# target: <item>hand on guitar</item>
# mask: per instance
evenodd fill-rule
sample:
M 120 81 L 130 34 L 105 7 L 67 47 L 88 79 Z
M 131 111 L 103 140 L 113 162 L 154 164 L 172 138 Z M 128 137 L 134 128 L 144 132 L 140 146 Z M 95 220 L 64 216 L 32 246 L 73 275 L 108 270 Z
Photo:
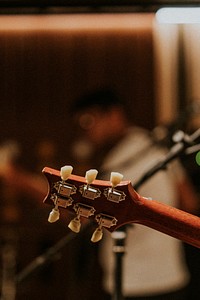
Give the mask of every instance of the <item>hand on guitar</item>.
M 118 173 L 111 173 L 111 177 L 110 181 L 96 180 L 97 170 L 91 170 L 87 172 L 85 178 L 71 174 L 72 170 L 72 166 L 64 166 L 60 171 L 46 167 L 42 170 L 48 181 L 48 192 L 44 200 L 44 202 L 54 206 L 49 218 L 50 223 L 59 220 L 59 209 L 66 209 L 75 214 L 75 218 L 70 222 L 69 227 L 75 232 L 79 232 L 82 218 L 94 220 L 97 224 L 97 228 L 92 237 L 92 241 L 95 242 L 101 239 L 103 234 L 103 227 L 111 232 L 124 224 L 135 223 L 144 225 L 176 238 L 200 248 L 200 218 L 193 215 L 151 199 L 140 196 L 133 188 L 130 181 L 121 181 L 123 176 Z

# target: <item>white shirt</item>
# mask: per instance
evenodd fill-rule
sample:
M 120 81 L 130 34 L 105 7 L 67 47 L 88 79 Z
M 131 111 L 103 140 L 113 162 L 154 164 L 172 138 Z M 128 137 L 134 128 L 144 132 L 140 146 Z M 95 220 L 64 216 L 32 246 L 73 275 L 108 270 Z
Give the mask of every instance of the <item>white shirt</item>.
M 130 226 L 127 232 L 126 245 L 126 253 L 123 259 L 123 290 L 125 296 L 140 296 L 151 295 L 170 292 L 180 289 L 187 284 L 189 277 L 184 260 L 184 256 L 182 250 L 182 245 L 180 241 L 167 235 L 142 225 L 134 224 L 134 227 Z M 144 174 L 145 170 L 149 170 L 150 166 L 153 166 L 158 159 L 162 158 L 165 154 L 163 149 L 153 146 L 151 140 L 145 130 L 138 128 L 130 128 L 129 132 L 123 140 L 113 149 L 110 152 L 105 159 L 103 165 L 103 169 L 108 175 L 108 179 L 111 171 L 121 172 L 124 176 L 124 180 L 130 180 L 134 184 Z M 160 171 L 145 183 L 141 187 L 137 192 L 144 197 L 149 197 L 172 206 L 177 206 L 176 178 L 180 180 L 183 175 L 182 171 L 175 166 L 171 166 L 170 170 L 166 171 Z M 100 254 L 102 264 L 105 272 L 104 281 L 104 285 L 106 290 L 112 293 L 113 289 L 114 271 L 114 255 L 112 251 L 113 240 L 110 233 L 105 231 Z M 174 172 L 176 168 L 176 175 Z

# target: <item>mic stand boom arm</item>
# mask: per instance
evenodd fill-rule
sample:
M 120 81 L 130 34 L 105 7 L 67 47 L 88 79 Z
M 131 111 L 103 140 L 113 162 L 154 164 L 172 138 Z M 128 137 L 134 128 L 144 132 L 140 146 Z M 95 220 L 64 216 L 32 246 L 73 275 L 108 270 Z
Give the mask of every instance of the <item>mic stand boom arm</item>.
M 71 233 L 69 234 L 60 240 L 54 245 L 47 249 L 46 252 L 45 252 L 37 257 L 20 272 L 16 275 L 16 283 L 18 284 L 22 282 L 30 275 L 37 270 L 45 265 L 51 261 L 55 260 L 56 256 L 58 256 L 58 255 L 62 248 L 64 248 L 68 242 L 72 240 L 75 236 L 75 234 Z
M 164 159 L 160 161 L 144 174 L 134 185 L 134 189 L 136 189 L 136 190 L 146 181 L 156 173 L 161 170 L 167 169 L 166 168 L 167 164 L 182 154 L 192 153 L 189 150 L 193 148 L 194 143 L 200 136 L 200 128 L 196 131 L 190 136 L 181 131 L 179 131 L 174 135 L 177 135 L 178 141 L 171 148 Z

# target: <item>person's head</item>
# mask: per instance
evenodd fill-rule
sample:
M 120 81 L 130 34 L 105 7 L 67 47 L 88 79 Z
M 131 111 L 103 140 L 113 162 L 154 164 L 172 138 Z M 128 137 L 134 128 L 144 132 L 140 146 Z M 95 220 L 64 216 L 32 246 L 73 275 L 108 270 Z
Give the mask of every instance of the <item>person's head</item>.
M 90 140 L 94 144 L 98 146 L 103 145 L 108 142 L 112 142 L 112 140 L 115 140 L 123 134 L 127 127 L 127 122 L 126 116 L 124 110 L 124 104 L 120 98 L 110 89 L 103 89 L 94 91 L 89 94 L 85 95 L 76 101 L 74 108 L 75 113 L 76 117 L 76 121 L 81 129 L 84 136 Z

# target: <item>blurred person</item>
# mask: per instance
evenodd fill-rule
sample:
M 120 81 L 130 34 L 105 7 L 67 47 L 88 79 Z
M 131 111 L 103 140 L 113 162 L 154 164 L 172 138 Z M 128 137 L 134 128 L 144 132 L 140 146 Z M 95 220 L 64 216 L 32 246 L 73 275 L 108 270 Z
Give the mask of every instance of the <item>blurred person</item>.
M 165 156 L 166 150 L 153 143 L 149 132 L 132 124 L 127 116 L 128 107 L 126 108 L 123 101 L 112 91 L 108 89 L 102 89 L 90 93 L 77 100 L 72 110 L 75 114 L 75 121 L 79 126 L 81 139 L 85 139 L 91 148 L 89 152 L 91 156 L 91 149 L 94 149 L 93 163 L 99 171 L 99 178 L 109 180 L 111 170 L 124 174 L 124 180 L 131 180 L 133 187 L 135 182 L 152 166 L 161 158 Z M 123 291 L 126 299 L 177 299 L 182 300 L 186 299 L 186 291 L 189 280 L 189 274 L 186 265 L 182 247 L 182 243 L 178 240 L 157 231 L 141 225 L 129 226 L 127 232 L 126 249 L 126 253 L 124 257 L 123 282 Z M 181 206 L 179 200 L 183 202 L 182 206 L 187 206 L 190 200 L 189 207 L 196 205 L 196 195 L 194 194 L 183 170 L 176 160 L 169 165 L 167 170 L 158 172 L 140 187 L 138 193 L 145 197 L 150 197 L 171 206 L 177 207 Z M 113 241 L 110 234 L 104 233 L 103 240 L 100 244 L 99 258 L 104 272 L 103 285 L 109 300 L 110 299 L 114 288 L 114 256 L 112 253 Z

